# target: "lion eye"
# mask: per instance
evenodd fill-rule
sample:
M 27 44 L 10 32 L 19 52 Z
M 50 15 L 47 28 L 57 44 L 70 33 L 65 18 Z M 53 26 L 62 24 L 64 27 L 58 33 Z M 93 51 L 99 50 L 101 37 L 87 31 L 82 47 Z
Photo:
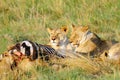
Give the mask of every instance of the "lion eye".
M 56 33 L 52 32 L 49 34 L 53 35 Z
M 58 36 L 60 33 L 57 33 Z

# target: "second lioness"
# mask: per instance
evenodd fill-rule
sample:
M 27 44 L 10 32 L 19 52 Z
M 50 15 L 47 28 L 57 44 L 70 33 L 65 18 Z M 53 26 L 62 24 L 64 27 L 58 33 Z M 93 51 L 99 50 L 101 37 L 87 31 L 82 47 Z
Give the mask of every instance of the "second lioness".
M 89 53 L 91 53 L 89 54 L 93 56 L 97 55 L 98 57 L 98 54 L 103 53 L 104 50 L 108 50 L 114 43 L 110 41 L 101 40 L 96 34 L 90 31 L 88 26 L 79 26 L 77 27 L 73 25 L 72 28 L 72 32 L 70 37 L 70 41 L 72 45 L 75 49 L 75 52 L 78 53 L 84 54 Z

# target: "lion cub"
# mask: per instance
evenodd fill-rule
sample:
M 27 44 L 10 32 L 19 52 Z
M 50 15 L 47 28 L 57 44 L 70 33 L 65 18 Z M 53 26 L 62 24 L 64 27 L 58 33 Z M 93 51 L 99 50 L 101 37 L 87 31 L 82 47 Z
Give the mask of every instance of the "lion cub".
M 75 47 L 75 52 L 78 53 L 82 53 L 80 54 L 86 55 L 86 53 L 90 53 L 91 56 L 93 56 L 97 55 L 101 53 L 105 50 L 110 48 L 110 45 L 111 47 L 113 43 L 111 42 L 106 41 L 102 40 L 94 33 L 90 31 L 88 26 L 79 26 L 77 27 L 73 25 L 72 28 L 72 30 L 70 38 L 70 42 L 73 47 L 74 49 Z
M 73 52 L 71 45 L 69 42 L 69 40 L 67 36 L 68 29 L 69 28 L 65 26 L 60 28 L 55 29 L 47 28 L 47 30 L 50 36 L 49 39 L 50 41 L 48 45 L 49 45 L 55 49 L 57 51 L 64 55 L 67 53 L 65 52 Z

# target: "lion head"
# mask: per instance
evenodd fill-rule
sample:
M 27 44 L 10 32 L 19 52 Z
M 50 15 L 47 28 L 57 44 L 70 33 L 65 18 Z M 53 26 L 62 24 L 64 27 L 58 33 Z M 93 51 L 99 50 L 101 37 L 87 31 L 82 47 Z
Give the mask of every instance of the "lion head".
M 51 45 L 56 46 L 61 46 L 63 43 L 64 45 L 67 39 L 67 35 L 66 37 L 68 30 L 69 29 L 65 26 L 60 28 L 55 29 L 47 28 L 47 30 L 50 36 L 49 38 L 50 42 Z
M 70 43 L 71 43 L 73 47 L 77 47 L 78 46 L 80 41 L 82 40 L 84 35 L 88 30 L 88 26 L 78 26 L 78 27 L 74 25 L 72 25 L 72 30 L 70 38 Z

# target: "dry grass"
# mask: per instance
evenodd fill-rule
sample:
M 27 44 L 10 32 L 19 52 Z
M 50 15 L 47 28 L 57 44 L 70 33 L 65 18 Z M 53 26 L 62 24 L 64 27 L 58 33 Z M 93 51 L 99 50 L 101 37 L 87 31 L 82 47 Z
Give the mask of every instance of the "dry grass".
M 21 61 L 19 63 L 16 68 L 15 66 L 12 71 L 11 68 L 11 63 L 9 62 L 11 57 L 7 57 L 3 58 L 3 59 L 0 63 L 0 74 L 1 74 L 0 78 L 1 80 L 8 79 L 6 80 L 11 79 L 16 79 L 14 80 L 19 79 L 17 80 L 22 79 L 31 79 L 29 80 L 43 79 L 46 75 L 46 77 L 50 77 L 47 75 L 51 75 L 52 79 L 55 77 L 52 75 L 56 75 L 61 78 L 63 77 L 60 77 L 61 73 L 65 73 L 68 74 L 70 70 L 71 71 L 76 71 L 76 69 L 80 70 L 79 74 L 83 75 L 85 75 L 81 77 L 81 78 L 85 77 L 87 79 L 85 76 L 86 75 L 88 75 L 90 77 L 94 77 L 95 79 L 100 78 L 100 76 L 113 74 L 116 70 L 117 70 L 118 66 L 115 66 L 115 67 L 106 62 L 104 62 L 100 59 L 99 58 L 93 59 L 87 58 L 83 56 L 80 57 L 82 58 L 63 58 L 65 59 L 57 58 L 52 58 L 49 62 L 43 61 L 39 59 L 35 60 L 36 61 L 31 61 L 28 59 L 24 59 Z M 66 75 L 65 78 L 66 80 L 67 78 L 68 77 L 70 78 L 72 76 L 68 76 Z M 48 73 L 44 72 L 46 71 L 47 68 Z M 73 75 L 75 74 L 73 73 L 72 73 Z M 78 73 L 77 76 L 79 76 Z M 57 75 L 58 74 L 60 75 Z M 11 76 L 13 77 L 10 77 Z

